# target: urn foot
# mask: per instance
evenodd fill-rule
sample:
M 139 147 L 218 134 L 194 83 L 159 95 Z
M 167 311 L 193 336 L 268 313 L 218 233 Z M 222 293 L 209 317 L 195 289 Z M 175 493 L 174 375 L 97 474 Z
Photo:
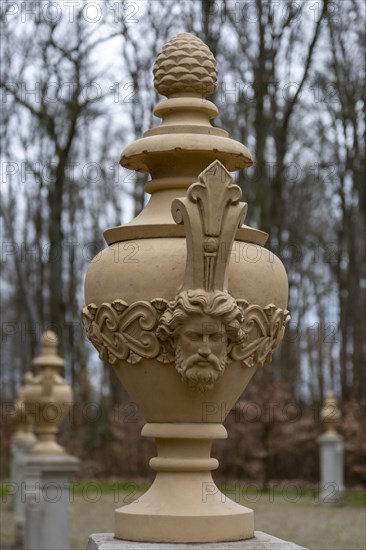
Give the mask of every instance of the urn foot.
M 55 438 L 57 433 L 57 427 L 53 426 L 40 426 L 37 431 L 39 438 L 33 447 L 31 453 L 33 455 L 65 455 L 65 449 L 57 442 Z
M 221 493 L 213 481 L 210 471 L 218 467 L 218 461 L 209 456 L 213 438 L 227 438 L 226 429 L 220 424 L 146 424 L 141 435 L 156 437 L 158 456 L 150 460 L 150 466 L 158 472 L 151 488 L 140 498 L 134 502 L 115 511 L 115 537 L 127 540 L 157 542 L 211 542 L 243 540 L 254 537 L 254 516 L 253 511 L 238 504 Z

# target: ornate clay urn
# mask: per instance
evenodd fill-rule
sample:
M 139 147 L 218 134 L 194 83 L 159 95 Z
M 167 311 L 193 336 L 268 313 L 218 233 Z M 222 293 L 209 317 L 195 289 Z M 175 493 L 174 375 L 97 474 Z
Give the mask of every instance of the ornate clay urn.
M 326 397 L 324 404 L 320 411 L 320 418 L 326 429 L 326 436 L 338 436 L 337 430 L 337 426 L 341 418 L 341 412 L 338 406 L 337 400 L 334 391 L 328 391 Z
M 64 366 L 64 360 L 57 354 L 58 340 L 57 335 L 51 331 L 46 331 L 41 338 L 41 354 L 33 360 L 33 364 L 38 368 L 39 374 L 35 376 L 29 372 L 26 376 L 26 383 L 23 394 L 26 411 L 32 417 L 38 437 L 38 441 L 31 450 L 31 455 L 58 455 L 66 453 L 64 448 L 55 441 L 59 425 L 69 410 L 72 404 L 73 394 L 70 387 L 57 371 Z
M 284 267 L 274 255 L 263 247 L 268 235 L 242 224 L 248 207 L 241 201 L 241 189 L 232 183 L 230 172 L 249 166 L 253 161 L 246 147 L 228 137 L 227 132 L 209 123 L 218 113 L 216 106 L 205 98 L 215 90 L 217 77 L 215 59 L 206 45 L 193 35 L 183 32 L 164 45 L 153 68 L 155 89 L 168 98 L 158 103 L 154 113 L 163 120 L 161 125 L 145 132 L 144 137 L 129 145 L 122 153 L 121 166 L 152 175 L 144 190 L 152 195 L 146 207 L 130 224 L 106 230 L 104 235 L 108 245 L 91 264 L 86 275 L 84 318 L 88 337 L 97 349 L 102 360 L 110 364 L 147 421 L 141 435 L 156 438 L 158 454 L 149 464 L 157 473 L 153 486 L 137 501 L 115 511 L 115 537 L 142 541 L 199 542 L 241 540 L 254 535 L 253 512 L 223 496 L 213 482 L 210 472 L 218 467 L 218 461 L 210 456 L 212 439 L 228 437 L 222 422 L 258 368 L 270 361 L 272 352 L 281 340 L 289 317 L 287 307 L 288 285 Z
M 27 412 L 24 400 L 24 396 L 25 386 L 22 386 L 19 391 L 14 406 L 14 422 L 16 429 L 12 438 L 12 442 L 29 448 L 36 443 L 37 440 L 34 433 L 34 421 L 32 415 Z M 29 376 L 30 373 L 25 374 L 25 383 Z

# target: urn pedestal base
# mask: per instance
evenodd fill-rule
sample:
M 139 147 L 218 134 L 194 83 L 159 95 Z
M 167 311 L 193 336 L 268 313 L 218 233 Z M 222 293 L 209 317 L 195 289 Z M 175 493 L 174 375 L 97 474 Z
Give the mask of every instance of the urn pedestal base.
M 158 456 L 151 459 L 150 466 L 158 472 L 151 488 L 140 498 L 134 502 L 115 511 L 115 537 L 131 541 L 176 542 L 196 543 L 203 542 L 235 541 L 252 538 L 254 534 L 254 516 L 253 511 L 234 502 L 219 491 L 213 480 L 210 472 L 218 467 L 218 461 L 209 456 L 213 439 L 222 439 L 227 437 L 226 429 L 220 424 L 196 423 L 145 424 L 141 435 L 156 438 Z

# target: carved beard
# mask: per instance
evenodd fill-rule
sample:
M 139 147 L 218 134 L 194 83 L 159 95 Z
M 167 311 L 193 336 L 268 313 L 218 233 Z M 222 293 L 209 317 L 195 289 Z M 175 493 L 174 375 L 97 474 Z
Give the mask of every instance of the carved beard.
M 212 389 L 216 381 L 224 372 L 227 361 L 226 352 L 221 359 L 211 353 L 207 358 L 203 358 L 200 354 L 195 354 L 185 359 L 182 358 L 181 344 L 176 344 L 175 361 L 176 368 L 179 374 L 181 374 L 182 378 L 192 389 L 196 389 L 202 392 Z M 211 365 L 203 367 L 196 364 L 206 362 Z

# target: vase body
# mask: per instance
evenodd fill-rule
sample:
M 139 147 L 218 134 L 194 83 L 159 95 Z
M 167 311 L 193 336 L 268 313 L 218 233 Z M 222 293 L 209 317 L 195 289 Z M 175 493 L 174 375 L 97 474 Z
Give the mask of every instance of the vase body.
M 85 283 L 85 303 L 99 306 L 122 298 L 129 305 L 140 301 L 151 301 L 157 299 L 173 300 L 182 284 L 186 261 L 186 238 L 142 238 L 113 244 L 99 253 L 89 266 Z M 125 360 L 116 361 L 112 366 L 131 397 L 138 405 L 147 422 L 222 422 L 245 388 L 257 366 L 247 367 L 239 361 L 232 361 L 213 389 L 205 393 L 193 392 L 180 378 L 174 367 L 174 361 L 164 362 L 149 358 L 143 358 L 137 363 L 130 363 Z M 241 298 L 265 308 L 270 303 L 285 311 L 287 305 L 288 287 L 286 272 L 280 260 L 271 252 L 257 244 L 235 241 L 230 255 L 229 270 L 229 292 L 236 298 Z M 145 231 L 148 235 L 149 229 L 147 225 Z M 255 332 L 251 338 L 259 336 Z

